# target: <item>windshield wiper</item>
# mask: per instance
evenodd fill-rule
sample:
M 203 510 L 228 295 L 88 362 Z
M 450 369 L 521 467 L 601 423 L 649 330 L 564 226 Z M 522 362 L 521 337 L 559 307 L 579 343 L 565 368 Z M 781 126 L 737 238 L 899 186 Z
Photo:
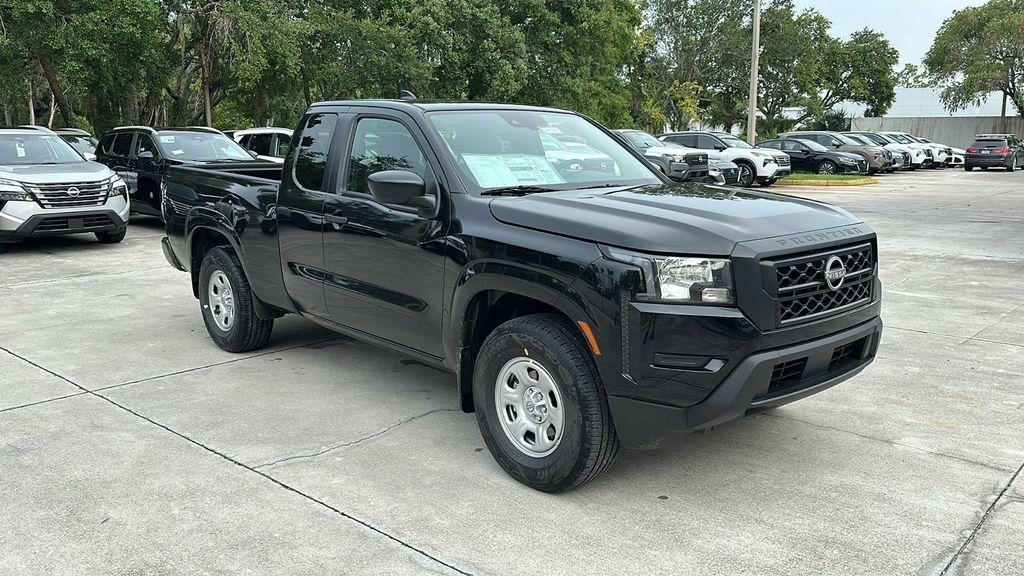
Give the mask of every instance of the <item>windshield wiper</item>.
M 576 188 L 576 190 L 587 190 L 605 188 L 630 187 L 635 187 L 635 185 L 631 185 L 608 183 L 603 183 L 605 184 L 600 184 Z
M 557 191 L 557 189 L 545 187 L 522 185 L 517 186 L 512 186 L 496 188 L 481 192 L 481 196 L 518 196 L 536 193 Z

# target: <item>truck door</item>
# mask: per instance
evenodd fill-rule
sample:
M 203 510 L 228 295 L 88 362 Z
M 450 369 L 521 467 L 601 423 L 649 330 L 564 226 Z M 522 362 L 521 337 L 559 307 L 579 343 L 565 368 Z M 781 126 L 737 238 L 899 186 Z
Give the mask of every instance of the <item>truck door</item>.
M 334 112 L 312 113 L 301 122 L 296 152 L 292 163 L 285 164 L 278 193 L 277 216 L 277 228 L 283 280 L 287 292 L 299 310 L 307 314 L 328 318 L 323 289 L 324 264 L 323 241 L 324 218 L 323 209 L 326 188 L 329 181 L 329 159 L 338 121 L 338 114 Z
M 445 248 L 444 239 L 448 229 L 447 204 L 442 197 L 436 160 L 418 127 L 403 113 L 366 108 L 351 115 L 349 146 L 341 156 L 342 168 L 335 193 L 326 196 L 324 218 L 335 218 L 324 230 L 325 294 L 331 319 L 338 323 L 437 357 L 443 356 L 441 333 Z M 373 197 L 368 186 L 368 175 L 385 170 L 406 170 L 418 174 L 426 184 L 426 194 L 436 196 L 436 206 L 429 210 L 412 206 L 383 204 Z

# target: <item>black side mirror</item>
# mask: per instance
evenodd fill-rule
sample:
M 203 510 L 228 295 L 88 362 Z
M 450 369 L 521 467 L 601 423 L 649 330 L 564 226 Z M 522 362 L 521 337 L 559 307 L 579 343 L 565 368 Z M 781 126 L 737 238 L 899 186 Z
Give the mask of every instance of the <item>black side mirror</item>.
M 402 204 L 428 208 L 433 208 L 434 198 L 425 196 L 425 182 L 420 176 L 412 172 L 404 170 L 387 170 L 371 174 L 368 178 L 368 186 L 375 199 L 385 204 Z
M 726 150 L 726 147 L 722 145 L 718 145 L 714 147 L 714 149 L 721 152 Z
M 150 151 L 144 151 L 140 153 L 139 153 L 137 157 L 138 159 L 143 160 L 153 160 L 154 158 L 154 154 Z

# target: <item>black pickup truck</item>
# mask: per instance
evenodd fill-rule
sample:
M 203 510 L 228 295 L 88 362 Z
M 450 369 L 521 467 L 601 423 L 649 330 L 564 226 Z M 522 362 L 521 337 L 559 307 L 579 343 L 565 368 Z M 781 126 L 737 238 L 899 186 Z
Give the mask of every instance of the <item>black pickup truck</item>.
M 849 212 L 824 203 L 766 193 L 671 181 L 603 127 L 583 116 L 562 110 L 508 105 L 380 100 L 315 103 L 300 121 L 284 163 L 274 175 L 245 168 L 169 166 L 163 199 L 165 256 L 172 265 L 187 272 L 211 338 L 225 350 L 239 352 L 266 345 L 276 317 L 292 312 L 337 331 L 386 346 L 455 374 L 462 410 L 476 413 L 482 436 L 497 462 L 515 479 L 539 490 L 556 491 L 578 486 L 609 468 L 620 446 L 642 449 L 819 392 L 855 375 L 874 359 L 882 328 L 875 233 Z M 612 167 L 548 158 L 541 134 L 585 144 L 586 154 L 605 156 Z

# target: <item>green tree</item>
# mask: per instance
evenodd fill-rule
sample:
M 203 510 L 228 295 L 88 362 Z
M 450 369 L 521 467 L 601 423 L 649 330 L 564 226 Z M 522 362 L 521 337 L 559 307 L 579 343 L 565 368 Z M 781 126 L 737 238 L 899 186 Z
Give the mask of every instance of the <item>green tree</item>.
M 927 73 L 918 66 L 914 64 L 908 63 L 897 73 L 897 87 L 913 88 L 934 87 L 934 80 L 929 77 Z
M 947 109 L 951 111 L 962 109 L 971 104 L 979 104 L 991 91 L 1001 92 L 1012 100 L 1019 114 L 1024 118 L 1024 0 L 990 0 L 983 5 L 957 11 L 942 24 L 924 61 L 928 73 L 943 87 L 941 98 Z

